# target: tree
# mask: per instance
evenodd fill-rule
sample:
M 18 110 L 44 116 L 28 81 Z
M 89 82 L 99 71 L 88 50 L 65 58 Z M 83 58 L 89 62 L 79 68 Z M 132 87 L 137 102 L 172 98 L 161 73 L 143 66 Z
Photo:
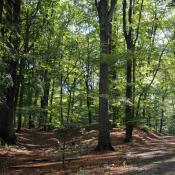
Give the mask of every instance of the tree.
M 101 0 L 99 1 L 95 0 L 95 4 L 98 12 L 99 21 L 100 33 L 100 43 L 101 51 L 100 68 L 100 72 L 99 93 L 99 129 L 98 144 L 96 148 L 96 150 L 102 151 L 105 150 L 114 150 L 111 144 L 110 135 L 109 125 L 108 110 L 108 77 L 109 65 L 108 61 L 106 57 L 110 54 L 110 38 L 111 40 L 110 26 L 117 1 L 118 0 L 111 0 L 109 6 L 109 1 L 107 0 Z
M 126 133 L 125 140 L 126 142 L 130 142 L 132 139 L 132 133 L 134 125 L 133 121 L 135 114 L 135 86 L 136 78 L 135 74 L 136 64 L 135 54 L 136 44 L 139 36 L 140 24 L 143 7 L 144 0 L 141 1 L 141 5 L 139 15 L 138 24 L 136 29 L 134 30 L 132 24 L 133 26 L 133 16 L 134 12 L 135 2 L 134 0 L 123 0 L 123 31 L 127 48 L 128 54 L 126 73 L 126 102 L 125 117 Z M 129 6 L 128 9 L 128 17 L 127 14 L 127 5 Z M 133 34 L 135 31 L 135 35 Z
M 6 46 L 10 48 L 11 53 L 16 57 L 14 59 L 12 55 L 8 55 L 12 58 L 8 59 L 4 57 L 4 61 L 6 64 L 6 71 L 8 75 L 9 73 L 12 79 L 13 83 L 13 84 L 6 89 L 4 93 L 5 95 L 6 100 L 5 104 L 3 104 L 0 110 L 0 136 L 6 143 L 13 144 L 16 142 L 16 138 L 14 128 L 14 115 L 15 107 L 14 103 L 15 99 L 16 87 L 17 63 L 17 58 L 19 51 L 19 26 L 20 10 L 21 2 L 20 0 L 16 0 L 15 2 L 12 0 L 8 0 L 10 1 L 6 1 L 5 7 L 6 17 L 6 21 L 4 29 L 5 33 L 3 37 L 6 41 Z

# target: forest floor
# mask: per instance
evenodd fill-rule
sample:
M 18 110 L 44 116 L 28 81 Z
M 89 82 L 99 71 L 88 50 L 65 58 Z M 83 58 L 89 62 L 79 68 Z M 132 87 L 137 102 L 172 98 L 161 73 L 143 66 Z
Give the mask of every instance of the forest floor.
M 17 134 L 19 142 L 19 146 L 15 146 L 0 148 L 0 175 L 69 175 L 73 174 L 80 175 L 96 175 L 116 175 L 120 174 L 127 175 L 175 175 L 175 136 L 169 136 L 161 135 L 155 132 L 145 132 L 138 129 L 134 129 L 134 139 L 132 143 L 127 144 L 123 142 L 124 134 L 124 130 L 120 129 L 113 129 L 111 133 L 112 141 L 115 151 L 113 152 L 102 152 L 104 153 L 95 152 L 94 149 L 97 143 L 97 131 L 92 131 L 88 132 L 82 129 L 80 130 L 68 130 L 66 137 L 65 164 L 63 168 L 62 155 L 63 153 L 62 148 L 63 132 L 43 132 L 36 129 L 29 130 L 24 128 L 22 132 Z

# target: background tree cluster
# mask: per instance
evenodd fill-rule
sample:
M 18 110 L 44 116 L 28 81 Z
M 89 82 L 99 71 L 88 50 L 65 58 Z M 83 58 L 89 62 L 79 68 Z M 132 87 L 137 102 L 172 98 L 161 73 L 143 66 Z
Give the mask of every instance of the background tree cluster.
M 68 126 L 77 127 L 89 125 L 99 122 L 99 143 L 96 149 L 110 149 L 110 140 L 105 139 L 109 137 L 109 125 L 108 120 L 117 127 L 126 127 L 126 141 L 132 140 L 132 131 L 134 127 L 151 128 L 161 132 L 175 133 L 175 127 L 174 123 L 175 117 L 175 103 L 174 99 L 175 93 L 174 82 L 175 84 L 174 28 L 174 9 L 173 4 L 169 1 L 143 0 L 126 0 L 120 1 L 110 0 L 98 0 L 94 1 L 88 0 L 12 0 L 0 0 L 0 97 L 0 136 L 8 143 L 16 143 L 15 128 L 20 131 L 22 126 L 30 128 L 36 127 L 45 130 L 57 128 L 63 128 Z

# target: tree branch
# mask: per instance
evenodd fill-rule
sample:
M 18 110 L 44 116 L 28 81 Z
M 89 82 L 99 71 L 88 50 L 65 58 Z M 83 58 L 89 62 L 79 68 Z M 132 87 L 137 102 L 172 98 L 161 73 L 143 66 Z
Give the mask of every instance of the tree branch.
M 133 9 L 133 0 L 130 0 L 128 14 L 128 20 L 129 26 L 129 30 L 128 34 L 131 39 L 132 31 L 132 23 Z
M 136 31 L 136 37 L 134 41 L 134 44 L 135 46 L 138 39 L 140 27 L 141 20 L 143 7 L 144 1 L 145 0 L 142 0 L 140 9 L 139 16 L 138 25 Z
M 153 75 L 153 77 L 149 84 L 144 88 L 140 94 L 137 105 L 136 116 L 137 118 L 139 110 L 140 106 L 140 102 L 143 95 L 148 92 L 149 89 L 153 83 L 155 79 L 160 68 L 161 61 L 164 53 L 169 43 L 169 41 L 163 49 L 159 57 L 158 64 L 156 69 Z
M 115 9 L 117 2 L 117 0 L 111 0 L 111 7 L 109 13 L 109 19 L 111 19 Z
M 98 0 L 95 0 L 95 5 L 98 12 L 99 14 L 99 5 Z
M 126 7 L 127 3 L 126 5 L 126 0 L 123 0 L 123 30 L 125 38 L 125 40 L 128 36 L 127 31 L 126 27 L 127 29 L 126 16 Z

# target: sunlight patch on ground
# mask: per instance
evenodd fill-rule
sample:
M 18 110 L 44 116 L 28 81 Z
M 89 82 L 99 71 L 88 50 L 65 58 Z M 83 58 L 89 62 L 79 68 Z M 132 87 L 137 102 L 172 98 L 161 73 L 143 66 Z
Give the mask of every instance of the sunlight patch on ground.
M 154 164 L 167 163 L 175 163 L 175 157 L 172 157 L 172 158 L 164 160 L 162 160 L 154 162 Z
M 158 151 L 159 150 L 155 151 L 151 151 L 142 153 L 133 152 L 135 153 L 132 152 L 129 152 L 127 155 L 128 158 L 136 158 L 134 157 L 141 158 L 151 158 L 157 156 L 157 157 L 160 156 L 164 155 L 168 152 L 160 150 Z

